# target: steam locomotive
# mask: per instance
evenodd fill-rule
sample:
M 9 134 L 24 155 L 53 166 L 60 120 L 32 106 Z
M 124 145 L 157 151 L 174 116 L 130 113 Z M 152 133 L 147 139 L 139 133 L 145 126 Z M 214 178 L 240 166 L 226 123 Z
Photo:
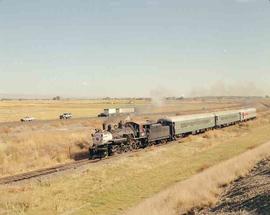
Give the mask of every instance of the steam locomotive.
M 151 145 L 156 144 L 163 142 L 167 142 L 171 140 L 170 130 L 170 126 L 164 126 L 160 123 L 148 122 L 143 123 L 137 122 L 129 122 L 125 123 L 119 122 L 119 124 L 113 128 L 109 124 L 106 129 L 104 124 L 103 130 L 97 130 L 93 136 L 93 146 L 89 149 L 90 159 L 99 158 L 110 156 L 124 152 L 135 150 L 140 148 L 144 148 Z
M 120 121 L 117 126 L 107 125 L 109 126 L 103 125 L 103 130 L 96 130 L 94 134 L 92 134 L 93 142 L 93 146 L 89 148 L 89 159 L 101 158 L 129 151 L 135 150 L 157 144 L 169 142 L 190 134 L 195 134 L 204 132 L 210 129 L 220 128 L 253 119 L 257 117 L 256 109 L 254 108 L 247 109 L 201 114 L 187 115 L 183 116 L 167 117 L 160 119 L 156 122 L 136 122 L 132 121 L 124 123 Z

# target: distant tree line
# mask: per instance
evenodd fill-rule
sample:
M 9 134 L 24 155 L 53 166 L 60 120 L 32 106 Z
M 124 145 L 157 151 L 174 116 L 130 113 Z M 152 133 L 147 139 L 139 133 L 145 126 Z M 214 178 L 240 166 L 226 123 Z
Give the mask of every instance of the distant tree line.
M 61 100 L 61 97 L 60 96 L 56 96 L 55 98 L 54 96 L 52 100 L 56 100 L 57 101 Z
M 167 100 L 183 100 L 185 98 L 182 96 L 178 97 L 168 97 L 164 98 Z

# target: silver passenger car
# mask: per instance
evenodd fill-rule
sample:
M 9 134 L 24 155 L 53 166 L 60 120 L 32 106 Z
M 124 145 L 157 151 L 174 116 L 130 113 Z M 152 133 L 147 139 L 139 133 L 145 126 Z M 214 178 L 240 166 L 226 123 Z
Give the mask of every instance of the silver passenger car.
M 192 133 L 196 133 L 207 130 L 207 129 L 216 127 L 215 126 L 215 116 L 212 112 L 208 114 L 198 114 L 182 116 L 170 117 L 158 120 L 158 122 L 162 123 L 164 125 L 170 125 L 173 130 L 171 132 L 173 136 L 181 136 L 184 134 Z
M 238 122 L 240 122 L 241 118 L 240 115 L 240 111 L 236 110 L 237 111 L 229 111 L 217 112 L 215 113 L 216 119 L 216 127 L 220 127 L 227 126 L 234 124 Z

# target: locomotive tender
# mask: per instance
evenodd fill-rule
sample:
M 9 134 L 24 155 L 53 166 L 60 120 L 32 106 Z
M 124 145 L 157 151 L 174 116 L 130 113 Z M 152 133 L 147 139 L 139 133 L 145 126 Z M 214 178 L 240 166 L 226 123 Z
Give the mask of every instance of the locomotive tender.
M 110 124 L 107 129 L 103 128 L 103 130 L 96 130 L 95 134 L 92 135 L 93 139 L 93 146 L 89 148 L 89 157 L 90 159 L 107 157 L 112 155 L 147 147 L 156 144 L 164 143 L 175 140 L 180 137 L 183 137 L 190 134 L 195 134 L 204 132 L 210 129 L 220 128 L 232 125 L 253 119 L 255 119 L 257 115 L 255 108 L 251 108 L 247 109 L 243 109 L 239 110 L 218 112 L 202 114 L 198 114 L 179 116 L 167 117 L 160 119 L 156 122 L 128 122 L 124 124 L 121 122 L 113 128 Z

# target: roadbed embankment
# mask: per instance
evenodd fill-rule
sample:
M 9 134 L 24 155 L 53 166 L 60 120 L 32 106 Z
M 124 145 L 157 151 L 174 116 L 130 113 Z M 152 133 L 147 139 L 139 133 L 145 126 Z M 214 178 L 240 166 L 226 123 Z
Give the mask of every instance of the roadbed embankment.
M 256 165 L 253 169 L 246 177 L 240 178 L 234 182 L 226 188 L 218 203 L 214 207 L 203 210 L 197 214 L 240 214 L 238 213 L 247 214 L 253 214 L 266 215 L 270 214 L 270 157 L 263 160 Z

